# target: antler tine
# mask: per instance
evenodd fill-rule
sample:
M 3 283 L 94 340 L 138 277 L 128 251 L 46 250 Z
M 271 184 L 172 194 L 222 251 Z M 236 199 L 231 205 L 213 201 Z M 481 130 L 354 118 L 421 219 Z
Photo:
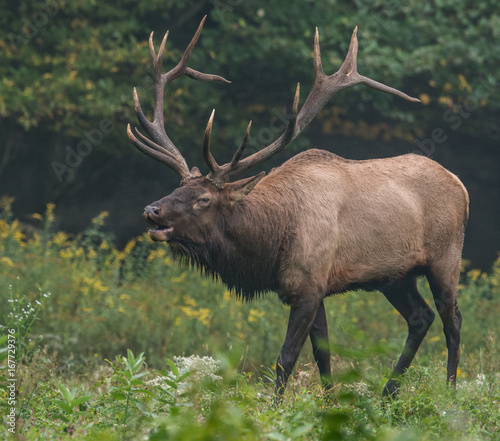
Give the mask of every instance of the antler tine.
M 215 112 L 214 108 L 207 124 L 204 137 L 203 150 L 203 156 L 206 163 L 210 170 L 210 172 L 215 174 L 220 171 L 220 166 L 218 165 L 210 151 L 210 146 L 211 134 Z
M 140 150 L 174 169 L 181 177 L 183 182 L 194 177 L 200 177 L 199 172 L 190 171 L 185 160 L 165 131 L 163 107 L 164 97 L 164 89 L 166 84 L 183 75 L 199 81 L 217 81 L 231 83 L 221 76 L 203 73 L 190 68 L 187 65 L 191 54 L 201 34 L 206 16 L 202 20 L 196 32 L 177 65 L 167 73 L 162 73 L 163 56 L 169 32 L 165 33 L 157 53 L 154 48 L 153 33 L 149 36 L 149 47 L 152 60 L 154 76 L 153 91 L 153 121 L 149 121 L 143 112 L 137 92 L 134 88 L 134 103 L 137 116 L 140 123 L 151 139 L 147 138 L 136 129 L 136 137 L 131 128 L 126 129 L 129 137 L 135 146 Z
M 357 28 L 356 26 L 352 34 L 347 54 L 342 65 L 338 71 L 330 76 L 326 76 L 323 72 L 321 65 L 319 34 L 318 30 L 316 30 L 314 46 L 314 74 L 313 85 L 309 94 L 300 111 L 297 124 L 299 133 L 306 127 L 331 98 L 339 90 L 359 84 L 363 84 L 385 92 L 393 94 L 412 102 L 420 102 L 420 100 L 412 97 L 396 89 L 361 75 L 357 71 L 357 55 L 358 51 Z
M 180 175 L 184 180 L 190 176 L 185 173 L 184 164 L 179 161 L 174 155 L 167 151 L 160 151 L 158 147 L 162 148 L 155 143 L 155 148 L 152 148 L 137 139 L 133 132 L 129 123 L 127 126 L 127 134 L 129 138 L 136 147 L 142 152 L 167 165 Z M 149 143 L 154 144 L 154 143 L 145 137 L 139 132 L 137 128 L 134 128 L 136 133 L 141 139 L 145 140 Z
M 243 154 L 247 144 L 252 124 L 251 120 L 248 125 L 242 142 L 240 146 L 234 155 L 232 159 L 230 164 L 230 168 L 235 168 L 240 160 Z
M 329 76 L 325 75 L 322 67 L 318 29 L 316 28 L 314 43 L 313 70 L 313 85 L 299 113 L 298 109 L 300 93 L 300 85 L 298 84 L 288 124 L 284 132 L 276 141 L 241 161 L 242 148 L 238 149 L 231 163 L 220 166 L 218 172 L 211 171 L 210 178 L 220 186 L 232 177 L 264 161 L 278 153 L 294 140 L 314 118 L 336 92 L 342 89 L 359 84 L 364 84 L 382 91 L 396 95 L 413 102 L 419 102 L 418 98 L 413 98 L 398 90 L 361 75 L 357 71 L 357 60 L 358 44 L 356 27 L 353 32 L 347 54 L 341 67 L 337 72 Z
M 254 166 L 263 162 L 270 157 L 278 153 L 282 150 L 297 136 L 296 131 L 296 124 L 298 113 L 300 94 L 300 83 L 297 83 L 296 91 L 295 93 L 291 112 L 287 126 L 283 134 L 273 143 L 265 148 L 242 160 L 241 157 L 248 141 L 251 123 L 248 125 L 242 145 L 235 154 L 231 162 L 220 167 L 218 171 L 209 175 L 210 179 L 219 186 L 233 177 L 245 171 Z
M 320 51 L 319 36 L 319 31 L 317 27 L 316 28 L 315 32 L 314 45 L 313 68 L 314 81 L 317 81 L 317 77 L 320 76 L 325 76 L 323 71 Z

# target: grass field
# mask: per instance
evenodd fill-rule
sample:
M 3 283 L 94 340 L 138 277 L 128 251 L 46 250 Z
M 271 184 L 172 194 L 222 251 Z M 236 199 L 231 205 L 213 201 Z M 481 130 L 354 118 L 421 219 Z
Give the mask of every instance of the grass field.
M 498 348 L 500 307 L 500 258 L 489 273 L 463 268 L 458 302 L 464 317 L 461 348 L 462 356 L 456 392 L 445 386 L 446 349 L 439 319 L 435 321 L 403 383 L 400 394 L 395 400 L 382 399 L 381 392 L 406 338 L 406 324 L 380 293 L 355 292 L 326 300 L 335 384 L 333 391 L 322 393 L 309 344 L 302 351 L 300 361 L 281 406 L 275 407 L 272 396 L 274 364 L 285 335 L 288 311 L 272 292 L 249 304 L 239 302 L 221 285 L 175 264 L 164 244 L 152 244 L 147 237 L 136 238 L 119 251 L 109 236 L 100 230 L 107 214 L 97 216 L 87 230 L 75 237 L 53 230 L 54 208 L 51 204 L 43 215 L 33 215 L 40 227 L 34 232 L 26 233 L 10 213 L 9 200 L 0 202 L 0 344 L 2 408 L 0 439 L 56 440 L 64 438 L 98 440 L 331 440 L 354 439 L 381 440 L 500 440 L 500 352 Z M 419 282 L 422 294 L 430 301 L 432 297 L 424 279 Z M 16 380 L 16 394 L 11 393 L 12 378 Z

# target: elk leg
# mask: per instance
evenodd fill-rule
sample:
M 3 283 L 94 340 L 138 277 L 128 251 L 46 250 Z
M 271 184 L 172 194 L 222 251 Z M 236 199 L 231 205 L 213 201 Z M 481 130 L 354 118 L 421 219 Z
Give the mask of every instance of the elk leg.
M 451 271 L 447 271 L 446 268 L 432 268 L 428 275 L 428 279 L 437 309 L 442 321 L 448 352 L 447 375 L 447 381 L 453 386 L 455 386 L 460 355 L 460 332 L 462 321 L 462 317 L 456 301 L 457 294 L 457 290 L 460 268 L 460 263 L 459 261 Z
M 291 304 L 291 308 L 286 336 L 285 340 L 278 358 L 276 366 L 276 378 L 275 393 L 278 399 L 282 396 L 285 390 L 288 378 L 291 373 L 296 362 L 299 354 L 312 327 L 318 308 L 319 300 L 308 298 L 305 296 Z
M 309 334 L 312 346 L 314 357 L 319 370 L 322 383 L 325 389 L 330 389 L 332 386 L 330 360 L 330 353 L 328 339 L 328 330 L 325 310 L 323 301 L 322 300 L 319 306 Z
M 433 311 L 424 300 L 417 289 L 415 276 L 399 280 L 381 291 L 389 301 L 403 317 L 406 321 L 408 326 L 408 336 L 402 353 L 391 376 L 391 378 L 384 387 L 384 395 L 395 395 L 399 387 L 397 378 L 405 372 L 410 365 L 419 347 L 434 319 L 435 315 Z

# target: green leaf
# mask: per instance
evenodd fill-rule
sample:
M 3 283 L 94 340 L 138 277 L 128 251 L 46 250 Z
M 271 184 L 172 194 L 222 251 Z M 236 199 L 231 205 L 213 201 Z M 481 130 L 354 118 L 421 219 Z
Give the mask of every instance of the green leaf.
M 179 371 L 177 367 L 173 361 L 169 359 L 166 359 L 167 364 L 170 366 L 172 373 L 176 376 L 180 375 L 179 374 Z
M 71 391 L 67 388 L 61 383 L 60 382 L 58 383 L 59 389 L 59 390 L 63 396 L 66 402 L 66 403 L 70 404 L 72 401 L 76 393 L 76 390 L 71 390 Z
M 78 406 L 83 403 L 91 399 L 93 397 L 91 396 L 83 396 L 76 399 L 75 399 L 71 402 L 71 406 L 74 407 Z
M 120 400 L 125 400 L 127 399 L 127 395 L 126 394 L 122 392 L 116 391 L 117 392 L 113 392 L 110 394 L 113 399 Z
M 65 413 L 69 414 L 73 414 L 73 408 L 68 404 L 62 401 L 57 401 L 56 403 Z
M 137 408 L 140 411 L 144 414 L 150 415 L 147 409 L 142 403 L 135 399 L 131 399 L 131 400 Z

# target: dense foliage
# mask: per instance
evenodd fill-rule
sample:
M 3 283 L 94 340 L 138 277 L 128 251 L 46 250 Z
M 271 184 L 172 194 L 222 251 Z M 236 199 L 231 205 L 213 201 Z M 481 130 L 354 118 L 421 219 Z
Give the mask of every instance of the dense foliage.
M 309 347 L 305 349 L 282 408 L 272 406 L 272 367 L 284 337 L 288 310 L 271 293 L 247 305 L 237 301 L 223 286 L 173 263 L 166 247 L 138 236 L 120 251 L 101 229 L 107 214 L 98 215 L 88 229 L 75 237 L 52 230 L 54 205 L 49 205 L 44 215 L 35 214 L 44 227 L 38 232 L 25 233 L 9 210 L 11 200 L 3 199 L 0 226 L 0 302 L 2 306 L 0 352 L 3 398 L 2 423 L 8 428 L 6 377 L 8 337 L 15 334 L 17 387 L 16 428 L 27 439 L 59 439 L 74 433 L 78 439 L 214 439 L 215 433 L 222 439 L 277 440 L 388 439 L 495 439 L 500 427 L 500 357 L 498 346 L 500 259 L 489 274 L 476 270 L 464 270 L 460 287 L 459 303 L 464 315 L 459 390 L 455 395 L 444 386 L 446 349 L 439 320 L 434 324 L 405 380 L 401 396 L 393 401 L 383 401 L 380 392 L 405 336 L 404 321 L 380 294 L 358 292 L 328 299 L 327 307 L 336 381 L 333 393 L 322 395 Z M 426 298 L 432 298 L 426 283 L 420 284 Z
M 36 133 L 39 148 L 52 157 L 64 157 L 65 147 L 86 138 L 98 148 L 119 155 L 126 140 L 124 127 L 127 121 L 133 121 L 131 90 L 136 85 L 142 94 L 150 97 L 149 51 L 146 46 L 149 30 L 157 31 L 156 42 L 167 28 L 172 30 L 166 57 L 168 63 L 176 62 L 201 17 L 207 12 L 209 20 L 198 48 L 192 58 L 192 67 L 224 75 L 233 81 L 233 85 L 209 85 L 180 80 L 171 86 L 166 96 L 167 124 L 174 139 L 181 140 L 186 151 L 200 144 L 202 126 L 212 107 L 220 107 L 215 135 L 219 151 L 230 152 L 239 141 L 249 117 L 268 127 L 273 109 L 289 105 L 296 81 L 310 84 L 312 41 L 315 25 L 320 29 L 325 72 L 334 72 L 342 61 L 353 27 L 359 26 L 360 52 L 359 71 L 420 97 L 426 107 L 418 107 L 395 101 L 394 97 L 373 98 L 381 92 L 360 88 L 357 93 L 347 93 L 323 114 L 323 130 L 367 137 L 423 137 L 438 122 L 455 131 L 472 111 L 477 113 L 476 123 L 466 130 L 483 139 L 499 139 L 494 114 L 499 112 L 500 101 L 495 89 L 500 67 L 499 53 L 495 49 L 500 20 L 498 3 L 492 0 L 474 1 L 453 0 L 426 2 L 366 1 L 280 2 L 275 0 L 246 2 L 239 0 L 194 1 L 160 0 L 141 2 L 122 0 L 106 2 L 68 0 L 18 1 L 9 0 L 0 18 L 0 133 L 8 146 Z M 256 135 L 255 147 L 269 141 L 270 133 Z M 199 164 L 200 154 L 197 147 L 193 154 Z M 3 156 L 3 168 L 9 158 Z

